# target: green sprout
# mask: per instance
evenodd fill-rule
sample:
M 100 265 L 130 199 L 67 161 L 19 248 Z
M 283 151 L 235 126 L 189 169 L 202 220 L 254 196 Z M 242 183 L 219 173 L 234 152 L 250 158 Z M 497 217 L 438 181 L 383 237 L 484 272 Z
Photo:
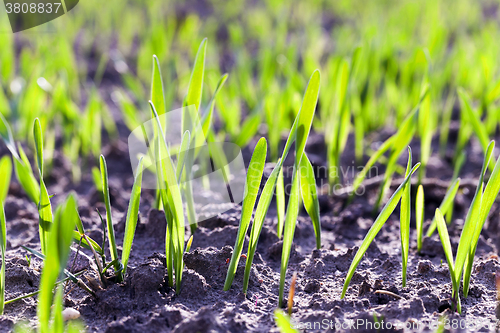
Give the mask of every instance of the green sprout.
M 122 274 L 125 275 L 131 251 L 139 215 L 139 209 L 141 193 L 142 184 L 143 164 L 143 157 L 139 161 L 136 171 L 135 177 L 128 209 L 127 212 L 126 221 L 125 232 L 122 249 L 122 254 L 121 261 L 123 266 L 123 270 Z
M 341 298 L 344 298 L 351 279 L 364 254 L 382 227 L 389 218 L 402 198 L 403 195 L 406 195 L 406 199 L 409 203 L 409 191 L 411 176 L 417 170 L 421 163 L 418 163 L 411 168 L 411 149 L 408 148 L 409 154 L 406 176 L 403 182 L 393 194 L 378 216 L 365 237 L 352 262 L 346 277 L 341 296 Z M 405 283 L 406 271 L 405 273 L 406 266 L 405 261 L 407 258 L 408 253 L 407 251 L 409 238 L 406 238 L 407 232 L 407 225 L 401 226 L 402 232 L 402 237 L 404 235 L 401 240 L 403 248 L 402 252 L 403 258 L 403 283 Z M 408 203 L 406 203 L 406 214 L 407 212 Z
M 280 307 L 283 305 L 283 300 L 285 281 L 291 250 L 295 228 L 299 211 L 300 201 L 300 164 L 303 156 L 306 143 L 311 127 L 319 94 L 320 82 L 320 72 L 317 70 L 312 74 L 306 89 L 302 105 L 296 120 L 295 157 L 294 172 L 292 180 L 292 186 L 289 198 L 285 219 L 283 241 L 282 257 L 280 275 L 279 301 Z
M 238 232 L 233 252 L 227 273 L 224 290 L 229 290 L 232 284 L 243 248 L 245 238 L 250 222 L 257 197 L 260 187 L 261 179 L 263 174 L 267 153 L 267 141 L 263 138 L 261 138 L 255 148 L 248 169 L 244 192 L 245 194 L 243 202 Z
M 106 213 L 107 235 L 109 243 L 112 262 L 109 264 L 113 264 L 118 281 L 122 281 L 126 271 L 138 219 L 140 198 L 142 185 L 143 162 L 143 158 L 140 159 L 136 170 L 135 177 L 128 208 L 125 226 L 125 234 L 123 244 L 121 262 L 119 258 L 112 219 L 108 180 L 108 174 L 106 160 L 102 154 L 100 157 L 100 165 L 103 193 L 106 209 Z M 85 240 L 87 247 L 94 251 L 95 249 L 104 258 L 104 242 L 102 250 L 97 244 L 85 236 L 85 232 L 81 224 L 79 228 L 79 236 Z M 101 278 L 103 281 L 103 274 L 107 268 L 103 268 Z M 96 261 L 98 261 L 95 253 L 94 253 Z M 103 264 L 106 264 L 104 260 Z
M 420 252 L 422 247 L 423 237 L 424 210 L 424 189 L 422 185 L 420 183 L 417 190 L 415 206 L 416 220 L 417 243 L 417 251 Z
M 316 183 L 313 166 L 312 165 L 305 153 L 304 153 L 300 162 L 300 180 L 301 192 L 303 204 L 308 214 L 311 218 L 313 225 L 315 233 L 316 241 L 316 248 L 319 249 L 321 248 L 321 233 L 320 214 L 320 210 L 318 198 L 317 193 Z
M 114 263 L 115 272 L 118 276 L 118 280 L 121 281 L 123 278 L 122 274 L 121 274 L 123 267 L 118 261 L 118 253 L 112 219 L 112 215 L 110 199 L 109 191 L 108 178 L 108 174 L 107 165 L 105 159 L 102 154 L 100 157 L 100 163 L 101 179 L 103 191 L 103 195 L 105 203 L 106 209 L 107 236 L 109 244 L 111 256 L 112 261 L 116 262 Z
M 483 182 L 484 176 L 492 157 L 494 148 L 494 141 L 491 141 L 487 147 L 479 180 L 475 194 L 466 217 L 460 238 L 455 261 L 454 261 L 445 220 L 439 208 L 436 211 L 436 218 L 438 230 L 448 263 L 449 268 L 452 281 L 452 287 L 453 291 L 452 296 L 453 307 L 459 312 L 461 312 L 461 306 L 459 294 L 460 283 L 463 275 L 463 293 L 466 298 L 468 293 L 473 262 L 480 234 L 492 206 L 500 190 L 500 157 L 496 162 L 490 178 L 485 187 Z
M 54 298 L 53 290 L 65 267 L 69 253 L 71 241 L 73 236 L 73 229 L 76 225 L 77 217 L 75 213 L 74 206 L 69 199 L 63 205 L 58 207 L 55 214 L 53 225 L 50 231 L 47 246 L 47 253 L 45 257 L 40 283 L 40 290 L 37 311 L 41 333 L 50 332 L 63 332 L 62 325 L 62 308 L 63 288 L 59 285 Z
M 456 280 L 457 268 L 454 263 L 453 255 L 450 241 L 445 221 L 443 216 L 438 207 L 436 210 L 436 218 L 438 231 L 448 264 L 450 274 L 452 282 L 452 310 L 456 309 L 461 314 L 461 305 L 459 295 L 458 296 L 459 287 Z M 460 280 L 460 274 L 459 277 Z
M 281 333 L 297 333 L 300 332 L 292 327 L 294 327 L 292 323 L 291 319 L 284 311 L 280 309 L 276 309 L 274 313 L 274 317 L 276 324 L 278 328 Z
M 158 115 L 152 102 L 150 100 L 150 105 L 153 117 L 155 120 L 157 135 L 154 146 L 155 150 L 156 171 L 160 188 L 161 199 L 164 204 L 165 214 L 167 222 L 166 246 L 167 269 L 169 276 L 169 285 L 173 287 L 173 270 L 175 270 L 176 293 L 181 293 L 182 273 L 184 265 L 183 260 L 183 255 L 185 251 L 184 242 L 185 233 L 184 226 L 184 212 L 180 188 L 178 183 L 178 179 L 170 153 L 165 141 L 164 133 Z
M 36 153 L 36 158 L 38 167 L 40 184 L 40 198 L 38 203 L 39 219 L 39 226 L 40 240 L 42 252 L 45 256 L 47 253 L 47 243 L 49 239 L 49 230 L 53 222 L 53 217 L 50 199 L 43 177 L 44 173 L 43 144 L 43 137 L 39 119 L 36 118 L 33 130 L 34 134 Z
M 466 233 L 469 237 L 472 233 L 471 242 L 464 241 L 463 247 L 468 248 L 468 255 L 466 259 L 459 258 L 465 262 L 464 275 L 464 285 L 463 290 L 465 298 L 468 294 L 472 266 L 480 235 L 489 214 L 491 210 L 492 206 L 500 191 L 500 158 L 498 158 L 494 166 L 494 168 L 485 187 L 482 184 L 483 175 L 480 177 L 481 186 L 477 186 L 481 189 L 476 195 L 479 195 L 484 187 L 484 190 L 481 197 L 479 210 L 474 217 L 469 220 L 470 228 L 467 224 L 467 217 L 462 234 Z M 485 172 L 486 166 L 492 155 L 495 142 L 493 140 L 486 149 L 485 160 L 483 167 L 482 174 Z
M 406 283 L 407 268 L 408 258 L 409 245 L 410 231 L 411 203 L 411 180 L 403 186 L 403 192 L 401 197 L 400 214 L 400 237 L 401 243 L 402 265 L 402 286 L 405 287 Z M 412 158 L 411 149 L 412 148 L 408 147 L 409 156 L 405 176 L 405 178 L 412 176 L 410 174 L 412 165 Z
M 449 187 L 439 207 L 440 211 L 444 214 L 446 214 L 452 209 L 454 200 L 456 196 L 460 183 L 460 178 L 457 178 Z M 434 218 L 429 227 L 426 235 L 427 237 L 431 237 L 436 229 L 437 223 L 435 219 L 436 218 Z

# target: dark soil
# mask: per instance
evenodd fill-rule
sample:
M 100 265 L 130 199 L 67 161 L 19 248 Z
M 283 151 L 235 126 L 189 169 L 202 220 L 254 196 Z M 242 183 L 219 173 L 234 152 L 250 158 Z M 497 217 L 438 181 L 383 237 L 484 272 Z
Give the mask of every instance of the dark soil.
M 471 291 L 468 299 L 462 299 L 463 315 L 452 314 L 450 301 L 451 285 L 448 268 L 437 234 L 425 240 L 422 254 L 416 253 L 416 237 L 413 220 L 412 227 L 407 286 L 402 289 L 398 209 L 384 226 L 365 256 L 353 277 L 346 298 L 341 301 L 340 296 L 347 271 L 357 249 L 374 220 L 372 205 L 376 198 L 378 188 L 375 177 L 362 196 L 357 196 L 348 206 L 345 194 L 321 195 L 322 248 L 316 251 L 313 227 L 309 218 L 303 211 L 298 219 L 287 279 L 288 284 L 294 271 L 298 273 L 293 319 L 308 331 L 335 331 L 334 327 L 327 329 L 323 326 L 314 328 L 313 324 L 332 320 L 338 331 L 370 330 L 368 326 L 348 327 L 349 322 L 360 320 L 373 324 L 376 318 L 392 325 L 421 323 L 436 321 L 445 313 L 450 319 L 466 320 L 470 323 L 495 322 L 496 302 L 495 276 L 500 267 L 498 259 L 500 206 L 495 204 L 481 236 L 473 270 Z M 241 260 L 232 288 L 225 293 L 223 286 L 237 231 L 241 206 L 236 205 L 230 210 L 200 224 L 195 234 L 191 252 L 186 254 L 182 290 L 179 296 L 167 284 L 164 250 L 165 220 L 163 213 L 150 209 L 154 198 L 152 191 L 145 191 L 142 196 L 140 220 L 137 229 L 126 281 L 120 284 L 111 283 L 105 290 L 99 287 L 90 253 L 82 250 L 72 269 L 76 271 L 85 270 L 84 279 L 96 292 L 95 298 L 69 284 L 64 305 L 78 310 L 89 331 L 110 332 L 277 332 L 272 315 L 278 304 L 279 274 L 282 244 L 276 234 L 276 212 L 272 204 L 260 237 L 247 296 L 241 292 L 245 260 Z M 8 249 L 6 267 L 6 299 L 36 291 L 40 280 L 40 261 L 33 257 L 29 266 L 22 245 L 38 248 L 38 214 L 35 206 L 29 201 L 15 180 L 11 186 L 5 206 L 7 221 Z M 104 209 L 99 195 L 93 187 L 90 172 L 84 170 L 82 184 L 72 185 L 68 163 L 57 154 L 53 172 L 58 177 L 49 179 L 49 192 L 57 194 L 53 202 L 61 202 L 69 191 L 75 190 L 79 197 L 80 213 L 90 236 L 101 242 L 102 230 L 95 208 Z M 126 147 L 121 141 L 107 146 L 104 150 L 108 163 L 115 228 L 119 245 L 123 238 L 126 209 L 132 184 L 132 175 Z M 453 247 L 456 249 L 464 218 L 471 200 L 482 161 L 482 151 L 473 140 L 468 150 L 468 160 L 461 175 L 466 181 L 457 195 L 453 222 L 449 227 Z M 426 227 L 443 197 L 452 173 L 451 156 L 454 148 L 450 145 L 446 159 L 432 156 L 425 181 Z M 0 331 L 10 331 L 15 322 L 26 320 L 36 324 L 36 296 L 6 306 L 5 315 L 0 317 Z M 307 151 L 316 167 L 325 164 L 325 152 L 322 136 L 314 135 L 309 140 Z M 353 144 L 351 138 L 342 160 L 345 165 L 353 165 Z M 418 142 L 413 142 L 414 161 L 418 161 Z M 388 132 L 375 135 L 374 144 L 387 136 Z M 251 145 L 243 151 L 247 162 L 251 151 Z M 376 293 L 381 290 L 390 292 L 398 296 Z M 0 147 L 0 154 L 6 154 L 4 147 Z M 418 330 L 433 330 L 427 326 Z M 406 155 L 400 161 L 406 164 Z

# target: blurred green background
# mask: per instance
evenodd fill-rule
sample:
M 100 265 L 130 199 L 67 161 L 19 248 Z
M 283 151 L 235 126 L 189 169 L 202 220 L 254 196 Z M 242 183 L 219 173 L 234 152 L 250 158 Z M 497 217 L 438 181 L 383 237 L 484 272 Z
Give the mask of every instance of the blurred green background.
M 289 128 L 300 106 L 302 93 L 313 70 L 319 67 L 322 78 L 320 100 L 313 130 L 324 134 L 327 146 L 344 147 L 347 136 L 354 133 L 357 160 L 361 161 L 371 150 L 367 135 L 382 128 L 395 130 L 417 103 L 424 86 L 429 85 L 429 93 L 424 104 L 418 134 L 422 138 L 430 138 L 439 132 L 443 155 L 447 144 L 449 123 L 458 104 L 457 88 L 463 88 L 489 135 L 494 137 L 500 117 L 497 99 L 500 95 L 499 50 L 499 1 L 276 1 L 216 1 L 112 1 L 83 0 L 68 14 L 44 26 L 16 34 L 0 33 L 0 111 L 13 125 L 16 138 L 31 141 L 31 126 L 35 117 L 41 117 L 48 149 L 61 146 L 67 157 L 75 164 L 83 156 L 100 154 L 102 134 L 115 141 L 123 119 L 130 130 L 138 121 L 147 120 L 153 53 L 160 59 L 168 109 L 179 107 L 186 92 L 196 51 L 202 39 L 208 38 L 203 104 L 210 99 L 221 75 L 228 72 L 229 78 L 217 98 L 215 132 L 220 140 L 231 140 L 245 147 L 257 132 L 268 137 L 272 156 L 276 158 L 281 135 Z M 458 144 L 466 145 L 474 131 L 465 117 Z M 341 82 L 346 72 L 349 80 L 348 92 L 343 91 Z M 343 114 L 341 100 L 346 100 L 347 114 Z M 2 21 L 0 31 L 4 31 L 8 22 Z M 430 148 L 430 139 L 421 142 Z M 329 163 L 339 163 L 334 155 Z

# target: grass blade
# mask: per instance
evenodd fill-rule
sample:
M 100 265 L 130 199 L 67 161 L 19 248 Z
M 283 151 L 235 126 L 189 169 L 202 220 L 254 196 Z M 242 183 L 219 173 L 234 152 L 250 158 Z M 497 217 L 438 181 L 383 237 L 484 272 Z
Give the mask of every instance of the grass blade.
M 306 143 L 311 127 L 314 116 L 319 94 L 320 84 L 320 72 L 316 69 L 310 78 L 299 113 L 299 117 L 297 126 L 296 143 L 296 151 L 295 168 L 297 171 L 304 152 Z
M 39 230 L 42 253 L 46 255 L 47 253 L 47 244 L 49 237 L 49 233 L 53 220 L 52 209 L 48 192 L 43 179 L 43 169 L 44 165 L 43 154 L 43 137 L 40 122 L 36 117 L 33 130 L 35 142 L 36 154 L 36 158 L 39 172 L 40 190 L 40 196 L 38 204 L 39 218 Z
M 122 274 L 125 275 L 130 254 L 137 224 L 138 218 L 142 184 L 143 163 L 143 159 L 141 156 L 137 169 L 135 173 L 135 177 L 126 218 L 125 232 L 123 244 L 122 257 L 123 270 Z
M 1 112 L 0 114 L 0 136 L 15 159 L 19 159 L 19 157 L 13 137 L 11 128 L 7 121 L 2 114 Z
M 300 182 L 299 167 L 304 153 L 306 142 L 308 138 L 314 116 L 319 94 L 320 84 L 320 73 L 316 69 L 311 76 L 305 92 L 301 107 L 298 114 L 294 128 L 296 125 L 296 136 L 294 173 L 292 181 L 292 186 L 285 218 L 281 267 L 280 274 L 279 302 L 281 308 L 283 304 L 283 298 L 285 281 L 296 224 L 300 205 Z M 287 140 L 284 153 L 287 152 L 287 147 L 289 140 Z
M 4 157 L 0 159 L 0 175 L 2 175 L 0 178 L 0 202 L 5 202 L 8 192 L 11 179 L 12 171 L 12 164 L 11 160 L 9 156 L 4 156 Z
M 446 223 L 442 214 L 438 207 L 435 212 L 436 218 L 438 231 L 448 264 L 450 269 L 450 274 L 453 281 L 454 279 L 454 262 L 451 244 L 448 233 Z
M 277 225 L 277 235 L 279 239 L 281 239 L 283 230 L 285 215 L 285 202 L 284 181 L 283 170 L 282 166 L 279 170 L 278 178 L 277 179 L 276 191 Z
M 156 121 L 157 132 L 162 134 L 157 137 L 157 141 L 155 145 L 156 167 L 157 171 L 158 183 L 160 186 L 160 194 L 165 207 L 165 213 L 167 221 L 166 250 L 167 260 L 167 269 L 172 269 L 168 267 L 169 256 L 173 256 L 173 265 L 175 270 L 176 284 L 176 292 L 180 293 L 182 279 L 183 259 L 184 241 L 185 231 L 184 216 L 181 193 L 177 180 L 175 168 L 169 151 L 165 141 L 164 133 L 157 113 L 154 106 L 150 100 L 150 105 L 153 117 Z
M 19 143 L 18 148 L 20 159 L 14 158 L 14 169 L 17 177 L 21 185 L 32 202 L 38 205 L 40 198 L 40 187 L 33 173 L 31 166 L 22 146 Z
M 73 232 L 76 222 L 75 215 L 68 206 L 68 201 L 57 209 L 55 216 L 54 223 L 50 236 L 48 244 L 47 253 L 45 257 L 40 284 L 40 291 L 38 301 L 37 313 L 40 325 L 40 332 L 44 333 L 49 331 L 49 323 L 51 316 L 51 308 L 54 303 L 53 290 L 59 276 L 65 267 L 69 252 L 69 248 L 72 238 Z
M 229 290 L 232 284 L 237 268 L 243 247 L 246 234 L 249 226 L 256 200 L 259 191 L 267 154 L 267 142 L 265 138 L 261 138 L 255 148 L 248 168 L 243 201 L 242 210 L 238 232 L 233 252 L 227 273 L 224 288 L 225 291 Z
M 397 189 L 391 197 L 378 216 L 370 229 L 364 239 L 350 266 L 344 285 L 341 296 L 341 299 L 344 298 L 351 279 L 353 275 L 363 256 L 367 250 L 369 246 L 382 227 L 396 208 L 403 193 L 403 189 L 410 180 L 413 173 L 417 170 L 420 165 L 418 162 L 411 170 L 409 174 L 402 183 Z
M 489 143 L 488 134 L 486 128 L 480 119 L 477 113 L 473 111 L 470 104 L 469 99 L 465 91 L 461 88 L 459 88 L 458 91 L 459 98 L 462 105 L 462 107 L 467 114 L 467 117 L 472 126 L 473 129 L 482 147 L 484 152 L 486 152 Z M 489 167 L 493 167 L 492 163 Z
M 3 140 L 14 158 L 14 168 L 17 179 L 32 202 L 38 205 L 40 194 L 40 189 L 37 181 L 34 176 L 29 162 L 21 146 L 18 144 L 19 152 L 16 148 L 16 145 L 14 141 L 10 125 L 8 123 L 0 112 L 0 136 Z
M 213 112 L 216 100 L 219 93 L 221 89 L 225 83 L 228 77 L 228 74 L 224 74 L 220 79 L 218 83 L 210 101 L 206 108 L 201 120 L 201 127 L 203 131 L 204 136 L 198 135 L 196 137 L 196 142 L 194 146 L 198 148 L 204 144 L 203 139 L 208 137 L 211 125 L 212 125 Z
M 296 174 L 294 174 L 289 200 L 287 208 L 284 228 L 283 245 L 281 264 L 280 275 L 279 304 L 279 308 L 283 307 L 283 303 L 284 289 L 286 276 L 294 234 L 296 224 L 300 205 L 300 177 Z
M 279 173 L 282 173 L 282 160 L 279 160 L 268 179 L 261 194 L 256 210 L 252 227 L 249 241 L 243 285 L 243 294 L 247 292 L 251 268 L 256 250 L 259 237 L 262 230 L 263 224 L 273 197 L 276 186 L 276 182 L 279 177 Z
M 411 182 L 409 182 L 404 186 L 401 199 L 400 216 L 400 226 L 401 242 L 402 264 L 402 286 L 405 287 L 406 285 L 407 268 L 409 247 L 410 229 L 411 205 Z M 412 160 L 411 148 L 409 146 L 408 149 L 409 156 L 405 176 L 405 178 L 408 177 L 411 170 Z
M 109 190 L 108 174 L 106 161 L 103 155 L 100 155 L 100 163 L 101 179 L 103 191 L 103 195 L 105 203 L 106 209 L 106 215 L 107 233 L 110 250 L 112 261 L 118 260 L 118 253 L 112 219 L 112 215 Z M 119 281 L 123 280 L 122 279 L 122 275 L 121 273 L 122 267 L 118 261 L 116 261 L 114 266 L 115 272 L 118 276 Z
M 443 200 L 439 207 L 440 211 L 444 214 L 446 214 L 452 206 L 454 200 L 460 184 L 460 178 L 457 178 L 450 186 L 447 191 Z M 435 218 L 434 218 L 430 225 L 426 235 L 427 237 L 431 237 L 434 232 L 436 228 L 437 223 Z
M 97 253 L 102 254 L 103 252 L 101 246 L 95 241 L 91 238 L 89 236 L 83 237 L 84 234 L 83 234 L 76 230 L 74 230 L 73 236 L 73 240 L 77 243 L 79 243 L 81 239 L 81 245 L 85 248 L 91 251 L 91 246 Z M 87 241 L 88 238 L 88 243 Z
M 303 154 L 300 166 L 300 180 L 301 192 L 303 204 L 312 221 L 315 233 L 316 239 L 316 248 L 319 249 L 321 248 L 321 235 L 320 212 L 316 186 L 316 182 L 313 168 L 306 154 Z
M 407 117 L 396 134 L 394 140 L 393 144 L 391 148 L 391 153 L 387 165 L 386 171 L 384 175 L 384 179 L 381 184 L 379 194 L 376 202 L 374 206 L 374 212 L 376 212 L 382 201 L 390 185 L 393 174 L 396 169 L 398 159 L 401 154 L 408 145 L 413 137 L 416 130 L 416 124 L 417 118 L 416 116 L 420 107 L 418 105 Z
M 280 309 L 276 309 L 274 313 L 276 325 L 281 333 L 296 333 L 300 332 L 293 328 L 294 326 L 291 321 L 290 317 L 286 315 L 286 313 Z
M 198 50 L 194 63 L 193 70 L 191 74 L 187 95 L 184 102 L 184 106 L 195 105 L 197 112 L 200 108 L 204 76 L 205 60 L 207 41 L 206 37 L 201 43 Z
M 191 136 L 189 131 L 185 131 L 182 139 L 177 161 L 176 173 L 177 181 L 180 182 L 185 164 Z
M 163 81 L 159 61 L 156 55 L 153 55 L 153 63 L 151 91 L 151 100 L 157 108 L 158 115 L 162 115 L 166 112 L 165 97 Z
M 188 88 L 188 91 L 183 103 L 184 109 L 182 115 L 182 132 L 193 129 L 197 124 L 194 123 L 195 115 L 199 112 L 202 98 L 204 74 L 207 39 L 205 38 L 201 43 L 197 52 L 192 71 Z M 186 199 L 187 217 L 193 233 L 196 229 L 196 213 L 194 203 L 192 185 L 188 178 L 191 174 L 193 164 L 195 159 L 194 150 L 188 150 L 185 167 L 183 193 Z M 197 137 L 202 134 L 195 131 L 193 134 L 192 143 L 189 148 L 196 148 L 192 146 L 197 142 Z M 190 108 L 193 104 L 194 108 Z
M 442 214 L 438 207 L 435 214 L 435 218 L 437 222 L 437 227 L 438 231 L 448 264 L 451 278 L 452 282 L 452 306 L 455 305 L 457 306 L 457 310 L 460 314 L 461 311 L 460 300 L 458 293 L 458 289 L 459 285 L 457 283 L 455 268 L 452 250 L 446 223 Z
M 417 243 L 417 251 L 420 252 L 422 247 L 423 232 L 424 214 L 424 190 L 422 185 L 419 185 L 416 196 L 416 221 Z
M 468 259 L 466 263 L 466 268 L 464 274 L 464 295 L 467 297 L 469 289 L 470 277 L 472 269 L 472 265 L 480 235 L 492 206 L 500 191 L 500 158 L 498 158 L 494 166 L 493 172 L 491 174 L 482 196 L 481 204 L 478 218 L 475 224 L 474 233 L 471 244 Z M 489 154 L 490 148 L 488 148 L 486 156 Z
M 457 286 L 459 286 L 463 268 L 468 258 L 478 219 L 482 202 L 483 192 L 484 186 L 483 181 L 486 169 L 491 159 L 495 145 L 492 140 L 487 147 L 477 188 L 469 210 L 464 223 L 457 251 L 455 267 L 454 271 Z

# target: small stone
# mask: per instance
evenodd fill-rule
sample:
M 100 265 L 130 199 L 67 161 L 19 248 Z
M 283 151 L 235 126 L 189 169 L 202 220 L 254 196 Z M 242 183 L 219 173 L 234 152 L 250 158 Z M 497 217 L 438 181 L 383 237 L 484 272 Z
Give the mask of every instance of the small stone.
M 65 321 L 77 319 L 80 317 L 80 312 L 73 308 L 67 308 L 62 311 L 63 320 Z

